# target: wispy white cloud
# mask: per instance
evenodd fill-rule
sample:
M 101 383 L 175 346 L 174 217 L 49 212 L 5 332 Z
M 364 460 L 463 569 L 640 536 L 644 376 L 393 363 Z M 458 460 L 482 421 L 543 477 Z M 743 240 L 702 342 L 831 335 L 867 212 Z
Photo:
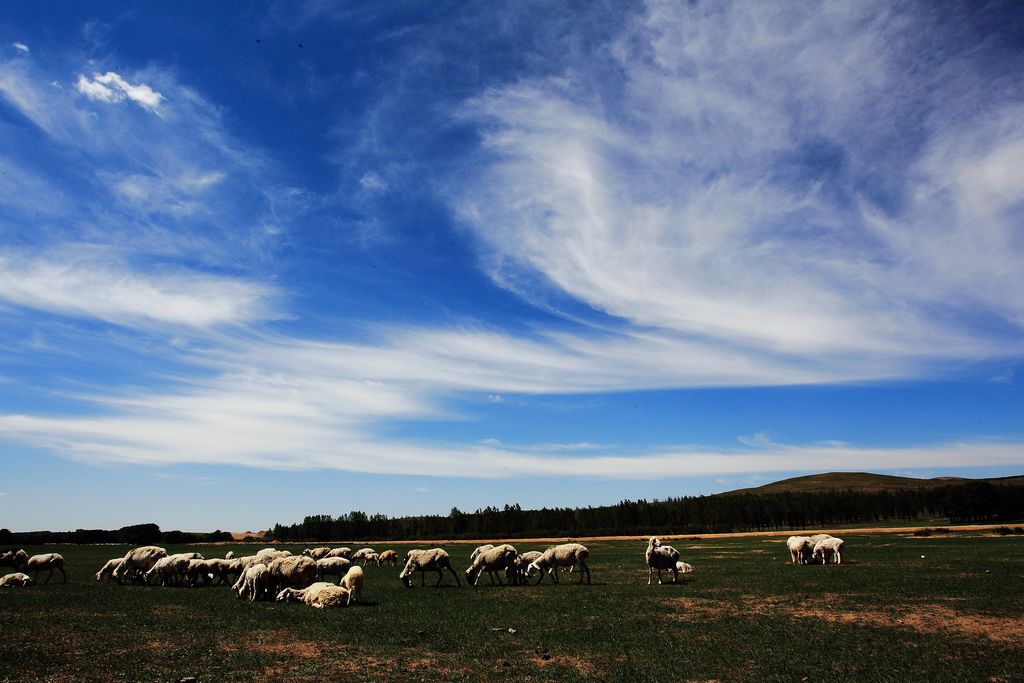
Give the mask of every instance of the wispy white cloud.
M 127 100 L 133 102 L 143 108 L 155 113 L 159 113 L 161 103 L 165 98 L 160 93 L 143 83 L 132 85 L 116 72 L 108 72 L 104 74 L 93 74 L 91 79 L 80 73 L 76 82 L 76 89 L 90 99 L 106 103 L 118 103 Z
M 30 54 L 30 49 L 26 44 L 16 41 L 10 45 L 18 52 L 24 54 Z

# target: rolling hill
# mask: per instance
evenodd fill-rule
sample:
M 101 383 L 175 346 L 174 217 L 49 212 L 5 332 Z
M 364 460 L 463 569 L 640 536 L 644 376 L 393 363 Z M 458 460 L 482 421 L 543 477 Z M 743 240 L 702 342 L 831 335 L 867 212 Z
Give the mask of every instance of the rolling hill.
M 973 481 L 1007 485 L 1024 485 L 1024 475 L 997 478 L 975 479 L 956 477 L 939 477 L 926 479 L 859 472 L 831 472 L 786 479 L 756 487 L 740 489 L 716 494 L 725 496 L 752 493 L 763 494 L 818 491 L 839 489 L 871 492 L 926 488 L 932 488 L 954 484 L 961 484 Z

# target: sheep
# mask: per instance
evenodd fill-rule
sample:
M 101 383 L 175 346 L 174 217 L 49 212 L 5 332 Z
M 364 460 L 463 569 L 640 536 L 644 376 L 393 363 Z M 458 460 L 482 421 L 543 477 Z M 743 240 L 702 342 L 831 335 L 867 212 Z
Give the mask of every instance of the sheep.
M 380 566 L 380 558 L 379 554 L 375 553 L 371 553 L 364 557 L 364 566 Z
M 234 556 L 234 552 L 229 550 L 225 555 L 225 559 L 229 560 L 234 559 L 235 555 Z
M 549 573 L 554 583 L 558 584 L 558 568 L 571 566 L 577 563 L 580 567 L 580 582 L 582 585 L 584 573 L 586 574 L 587 584 L 591 583 L 590 571 L 586 564 L 586 560 L 589 556 L 589 550 L 583 545 L 576 543 L 568 543 L 550 547 L 542 553 L 540 557 L 529 565 L 527 572 L 531 573 L 535 569 L 541 572 L 537 582 L 538 584 L 542 581 L 544 570 L 551 569 Z
M 277 594 L 276 601 L 281 602 L 301 602 L 307 605 L 318 609 L 323 608 L 339 607 L 350 603 L 351 595 L 347 589 L 328 582 L 318 582 L 300 590 L 286 587 Z
M 247 599 L 251 602 L 270 594 L 271 579 L 268 567 L 261 563 L 254 563 L 245 570 L 233 587 L 237 597 L 241 599 Z
M 398 557 L 397 552 L 393 550 L 386 550 L 381 553 L 378 559 L 378 566 L 382 566 L 386 563 L 391 565 L 393 567 L 397 565 Z
M 803 536 L 792 536 L 787 539 L 786 543 L 791 556 L 791 562 L 795 564 L 807 564 L 810 560 L 814 545 L 814 543 L 809 537 Z
M 24 568 L 28 561 L 29 557 L 27 553 L 22 549 L 8 551 L 0 554 L 0 566 L 9 566 L 17 570 Z
M 309 557 L 315 560 L 319 560 L 327 556 L 331 549 L 327 547 L 317 547 L 315 548 L 303 550 L 302 555 Z
M 275 559 L 268 566 L 272 587 L 271 593 L 275 594 L 285 587 L 296 587 L 303 588 L 317 581 L 317 563 L 309 557 L 301 556 L 287 556 Z
M 485 544 L 479 546 L 473 550 L 469 558 L 471 563 L 475 562 L 477 556 L 481 553 L 494 548 L 495 546 L 492 544 Z
M 108 560 L 102 568 L 97 572 L 95 577 L 97 582 L 101 582 L 103 578 L 107 578 L 109 582 L 112 581 L 115 574 L 125 561 L 123 557 L 119 557 Z
M 829 534 L 825 533 L 819 533 L 821 534 L 816 534 L 809 537 L 813 543 L 817 543 L 818 541 L 834 537 Z
M 364 578 L 363 570 L 357 566 L 351 566 L 345 576 L 340 580 L 339 585 L 345 588 L 349 593 L 348 602 L 345 604 L 351 604 L 352 600 L 361 601 Z
M 239 575 L 242 571 L 242 565 L 240 559 L 219 559 L 216 558 L 206 561 L 209 573 L 214 577 L 219 578 L 218 585 L 223 585 Z
M 465 572 L 467 584 L 476 586 L 482 573 L 487 572 L 493 585 L 495 581 L 495 572 L 505 570 L 514 565 L 518 552 L 514 547 L 508 544 L 504 544 L 483 551 L 477 554 L 473 563 Z M 502 585 L 500 574 L 497 578 L 497 584 Z
M 412 586 L 411 575 L 415 572 L 421 572 L 421 587 L 426 582 L 422 572 L 433 571 L 438 572 L 438 581 L 435 585 L 439 587 L 444 576 L 443 570 L 447 569 L 455 579 L 458 586 L 461 586 L 458 576 L 451 566 L 449 554 L 440 548 L 426 550 L 416 549 L 408 551 L 406 564 L 399 577 L 407 588 Z
M 347 559 L 351 559 L 350 558 L 352 552 L 351 548 L 345 547 L 340 547 L 331 550 L 325 557 L 339 557 Z
M 45 583 L 49 583 L 55 569 L 60 571 L 63 577 L 65 583 L 67 583 L 67 576 L 64 570 L 64 560 L 63 556 L 57 553 L 49 553 L 30 557 L 25 567 L 26 572 L 30 571 L 34 572 L 33 581 L 38 581 L 38 575 L 40 571 L 48 570 L 49 572 Z
M 184 553 L 163 557 L 156 561 L 152 567 L 144 575 L 144 581 L 149 584 L 155 579 L 159 580 L 159 585 L 165 586 L 172 585 L 178 585 L 185 576 L 190 562 L 196 558 L 190 557 L 191 553 Z
M 831 537 L 818 541 L 814 546 L 812 557 L 815 560 L 821 559 L 822 564 L 828 564 L 829 556 L 831 556 L 835 564 L 842 564 L 842 552 L 845 544 L 843 540 L 838 538 Z
M 200 578 L 204 585 L 209 585 L 211 581 L 211 572 L 207 560 L 190 559 L 184 569 L 183 576 L 186 584 L 191 587 L 195 585 Z
M 694 573 L 694 567 L 688 563 L 682 561 L 676 562 L 676 571 L 681 574 Z
M 659 585 L 662 584 L 662 571 L 667 570 L 671 571 L 673 575 L 673 583 L 678 582 L 678 571 L 676 566 L 679 561 L 679 552 L 670 546 L 662 546 L 660 540 L 656 537 L 650 537 L 645 556 L 646 563 L 649 569 L 649 576 L 648 585 L 652 584 L 654 570 L 658 569 Z
M 0 577 L 0 587 L 28 587 L 34 582 L 30 577 L 25 574 L 20 572 L 16 572 Z
M 352 554 L 351 559 L 354 564 L 358 562 L 359 560 L 363 560 L 364 567 L 366 565 L 368 557 L 371 555 L 376 554 L 373 549 L 367 547 L 359 550 Z
M 269 566 L 273 560 L 283 557 L 293 556 L 291 552 L 285 550 L 279 551 L 273 548 L 266 548 L 257 552 L 255 556 L 255 561 Z
M 507 579 L 511 582 L 517 585 L 524 585 L 526 582 L 526 573 L 528 566 L 543 554 L 539 551 L 530 551 L 517 556 L 510 567 L 506 569 L 505 574 Z
M 126 581 L 136 582 L 141 580 L 145 573 L 149 571 L 158 560 L 167 556 L 166 549 L 155 546 L 143 546 L 128 551 L 124 558 L 124 562 L 114 570 L 113 578 L 122 584 Z
M 317 567 L 317 576 L 318 580 L 322 580 L 325 575 L 334 575 L 340 578 L 346 573 L 352 564 L 348 559 L 339 557 L 330 557 L 321 559 L 316 561 Z

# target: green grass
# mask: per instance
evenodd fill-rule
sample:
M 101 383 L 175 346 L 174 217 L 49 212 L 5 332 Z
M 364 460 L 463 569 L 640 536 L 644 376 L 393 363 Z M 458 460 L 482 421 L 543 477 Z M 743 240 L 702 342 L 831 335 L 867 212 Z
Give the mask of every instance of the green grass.
M 922 538 L 893 534 L 846 537 L 849 563 L 843 566 L 791 566 L 783 540 L 754 537 L 672 542 L 698 571 L 680 585 L 647 586 L 642 542 L 589 542 L 594 585 L 575 585 L 575 573 L 556 585 L 492 588 L 485 577 L 477 589 L 447 587 L 403 588 L 393 568 L 367 568 L 365 606 L 320 611 L 293 604 L 242 603 L 226 588 L 157 588 L 94 583 L 93 574 L 105 560 L 126 550 L 116 546 L 48 547 L 65 555 L 71 582 L 0 591 L 0 681 L 169 680 L 195 676 L 199 681 L 300 680 L 595 680 L 798 680 L 957 681 L 1020 680 L 1024 656 L 1024 538 L 956 534 Z M 448 547 L 458 566 L 465 567 L 471 546 Z M 200 548 L 207 556 L 221 555 L 232 547 Z M 536 547 L 522 542 L 520 552 Z

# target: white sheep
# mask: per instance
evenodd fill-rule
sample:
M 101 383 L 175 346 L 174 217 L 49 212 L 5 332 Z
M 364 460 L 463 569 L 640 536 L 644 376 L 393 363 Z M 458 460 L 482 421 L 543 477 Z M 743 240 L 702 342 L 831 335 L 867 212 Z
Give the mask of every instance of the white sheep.
M 791 562 L 795 564 L 807 564 L 811 557 L 813 551 L 814 543 L 809 536 L 792 536 L 787 539 L 786 544 L 791 556 Z
M 25 574 L 20 572 L 16 572 L 0 577 L 0 587 L 27 587 L 33 583 L 33 580 Z
M 111 582 L 119 567 L 123 565 L 125 561 L 123 557 L 118 557 L 108 560 L 105 564 L 96 574 L 95 578 L 97 582 L 99 582 L 106 578 Z
M 195 559 L 191 557 L 191 553 L 182 553 L 159 558 L 144 576 L 145 583 L 152 583 L 155 578 L 161 586 L 179 585 L 185 576 L 191 561 Z
M 817 543 L 818 541 L 834 537 L 829 534 L 825 533 L 819 533 L 821 534 L 816 534 L 809 537 L 813 543 Z
M 831 555 L 835 564 L 842 564 L 842 552 L 845 544 L 843 540 L 835 537 L 831 537 L 817 542 L 814 547 L 812 557 L 815 561 L 820 560 L 823 564 L 827 564 Z
M 652 584 L 654 569 L 658 571 L 659 584 L 662 584 L 662 570 L 672 571 L 674 584 L 678 579 L 677 564 L 679 560 L 679 552 L 670 546 L 663 546 L 657 537 L 650 537 L 645 556 L 645 560 L 649 570 L 648 586 Z
M 266 548 L 257 552 L 255 556 L 255 562 L 264 564 L 269 566 L 275 559 L 292 556 L 291 551 L 282 550 L 280 551 L 273 548 Z
M 286 556 L 275 559 L 268 566 L 272 584 L 271 592 L 275 594 L 285 587 L 296 587 L 303 588 L 317 581 L 317 563 L 309 557 L 301 556 Z
M 302 555 L 309 557 L 315 560 L 319 560 L 327 556 L 327 554 L 332 550 L 328 547 L 317 547 L 315 548 L 303 550 Z
M 317 567 L 317 574 L 318 580 L 322 580 L 326 575 L 333 575 L 340 578 L 347 572 L 351 565 L 351 563 L 348 559 L 339 557 L 326 557 L 316 561 Z
M 22 549 L 8 551 L 0 554 L 0 566 L 10 566 L 17 570 L 24 568 L 28 561 L 29 557 L 27 553 Z
M 688 563 L 682 561 L 678 561 L 676 565 L 676 569 L 677 573 L 682 574 L 694 573 L 694 567 Z
M 229 582 L 239 575 L 242 571 L 242 565 L 239 559 L 230 558 L 221 559 L 215 558 L 206 561 L 209 572 L 212 576 L 219 579 L 217 585 L 222 585 Z
M 512 545 L 504 544 L 478 552 L 473 562 L 465 572 L 466 581 L 469 585 L 476 586 L 482 573 L 487 572 L 493 585 L 495 581 L 495 574 L 499 571 L 505 571 L 514 566 L 518 553 Z M 497 575 L 497 584 L 502 585 L 500 575 Z
M 324 557 L 341 557 L 347 559 L 351 559 L 351 555 L 352 551 L 350 547 L 340 547 L 330 550 L 329 553 Z
M 590 572 L 585 560 L 589 557 L 589 550 L 584 546 L 578 543 L 568 543 L 550 547 L 542 553 L 540 557 L 529 565 L 527 572 L 531 574 L 534 569 L 541 572 L 537 582 L 539 584 L 543 579 L 544 570 L 548 570 L 553 582 L 558 584 L 558 567 L 568 567 L 579 564 L 580 570 L 580 582 L 582 585 L 584 573 L 586 574 L 587 584 L 591 583 Z
M 225 555 L 225 559 L 226 559 L 230 560 L 235 558 L 234 552 L 229 550 Z
M 126 553 L 123 563 L 116 568 L 112 576 L 120 583 L 127 581 L 137 582 L 143 579 L 145 573 L 149 571 L 158 560 L 167 556 L 166 549 L 155 546 L 143 546 L 131 550 Z
M 39 572 L 48 570 L 48 575 L 45 583 L 49 583 L 55 569 L 61 572 L 65 583 L 67 583 L 67 576 L 64 570 L 64 560 L 63 556 L 57 553 L 49 553 L 30 557 L 25 567 L 26 572 L 34 572 L 33 581 L 37 583 Z
M 323 608 L 340 607 L 349 604 L 351 595 L 347 589 L 328 582 L 317 582 L 303 589 L 285 588 L 276 595 L 276 602 L 300 602 L 315 608 Z
M 382 566 L 386 563 L 392 566 L 396 566 L 398 559 L 397 552 L 389 549 L 382 552 L 378 559 L 378 566 Z
M 266 596 L 270 595 L 271 579 L 268 567 L 261 563 L 254 563 L 245 570 L 233 587 L 237 597 L 241 599 L 248 599 L 251 603 Z
M 380 566 L 380 557 L 378 553 L 372 553 L 365 556 L 364 561 L 364 566 Z
M 492 544 L 485 544 L 477 547 L 473 550 L 469 558 L 471 563 L 475 562 L 478 555 L 483 552 L 494 548 L 495 546 Z
M 536 560 L 542 555 L 542 551 L 530 551 L 518 555 L 511 566 L 505 571 L 506 578 L 511 582 L 517 585 L 524 585 L 526 582 L 527 570 L 530 564 Z
M 351 603 L 353 599 L 359 602 L 362 598 L 362 592 L 364 581 L 364 572 L 360 567 L 352 565 L 338 584 L 347 590 L 349 595 L 347 604 Z
M 359 550 L 352 554 L 351 559 L 354 564 L 361 560 L 363 561 L 364 566 L 367 564 L 368 558 L 372 555 L 376 554 L 372 548 L 366 547 Z
M 439 586 L 444 576 L 443 570 L 447 569 L 456 580 L 457 585 L 461 586 L 458 576 L 451 566 L 449 554 L 440 547 L 428 550 L 416 549 L 408 551 L 406 564 L 399 576 L 405 586 L 412 587 L 411 575 L 416 572 L 421 572 L 421 586 L 426 581 L 422 572 L 435 571 L 439 574 L 436 586 Z

